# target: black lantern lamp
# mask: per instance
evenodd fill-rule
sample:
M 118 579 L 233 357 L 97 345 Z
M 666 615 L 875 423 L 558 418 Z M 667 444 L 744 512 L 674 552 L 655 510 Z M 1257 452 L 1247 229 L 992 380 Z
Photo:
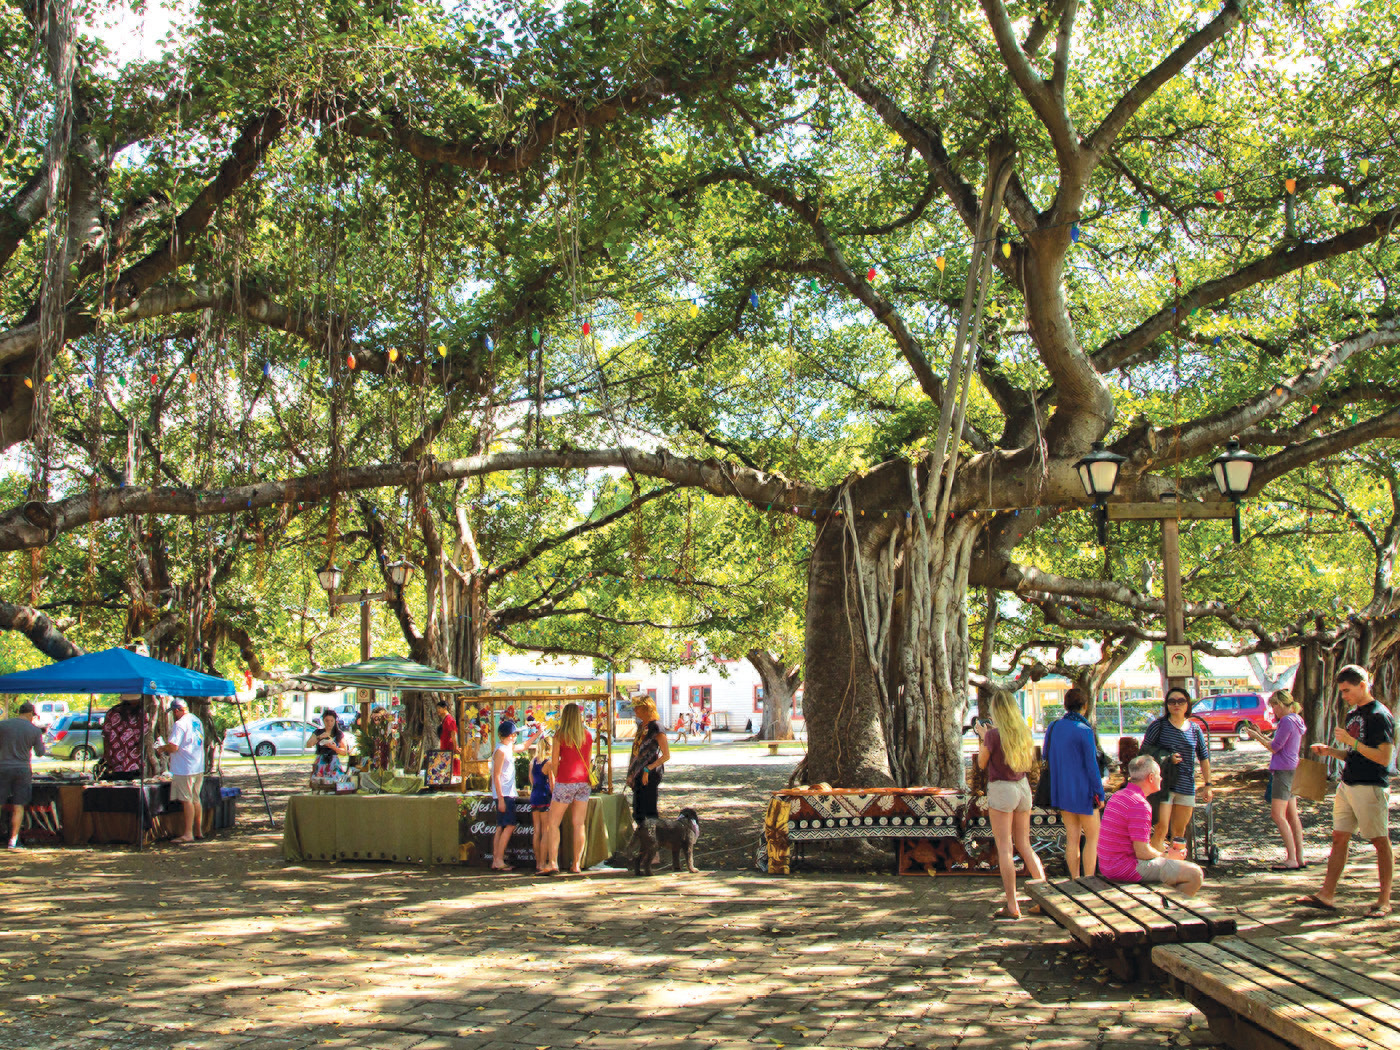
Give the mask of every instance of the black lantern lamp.
M 401 592 L 411 577 L 414 567 L 410 561 L 400 560 L 389 564 L 387 568 L 390 579 L 396 588 Z
M 331 562 L 316 572 L 320 584 L 328 595 L 333 595 L 340 585 L 342 578 L 342 571 Z
M 335 594 L 339 587 L 343 576 L 342 571 L 333 563 L 329 563 L 317 571 L 318 581 L 327 594 L 330 607 L 330 614 L 334 619 L 336 608 L 336 604 L 334 600 Z
M 1097 503 L 1097 533 L 1100 546 L 1107 546 L 1107 515 L 1105 501 L 1114 491 L 1121 466 L 1128 458 L 1106 450 L 1102 441 L 1094 441 L 1090 452 L 1076 462 L 1075 467 L 1087 495 Z
M 1220 493 L 1235 503 L 1235 512 L 1233 520 L 1233 539 L 1236 544 L 1241 543 L 1241 523 L 1239 502 L 1248 493 L 1256 465 L 1261 461 L 1260 457 L 1241 450 L 1240 443 L 1237 437 L 1232 437 L 1228 440 L 1226 450 L 1211 461 L 1211 469 Z

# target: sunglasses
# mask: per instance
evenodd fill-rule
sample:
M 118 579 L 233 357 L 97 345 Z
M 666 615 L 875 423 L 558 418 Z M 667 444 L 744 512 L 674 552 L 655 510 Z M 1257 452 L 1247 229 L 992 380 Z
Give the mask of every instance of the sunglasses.
M 1169 705 L 1182 704 L 1189 704 L 1190 701 L 1181 697 L 1173 697 L 1167 699 L 1166 703 Z

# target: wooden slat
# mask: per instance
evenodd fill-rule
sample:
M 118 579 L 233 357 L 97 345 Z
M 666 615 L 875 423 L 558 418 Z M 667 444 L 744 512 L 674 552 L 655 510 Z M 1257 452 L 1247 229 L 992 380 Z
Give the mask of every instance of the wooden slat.
M 1125 887 L 1134 885 L 1141 894 L 1152 894 L 1167 902 L 1169 909 L 1178 909 L 1197 920 L 1205 922 L 1208 928 L 1208 938 L 1233 934 L 1237 933 L 1237 920 L 1233 917 L 1228 917 L 1212 909 L 1176 895 L 1155 889 L 1150 889 L 1144 884 L 1119 884 Z
M 1146 925 L 1109 903 L 1090 887 L 1083 884 L 1083 880 L 1067 881 L 1054 884 L 1057 890 L 1068 896 L 1103 923 L 1115 931 L 1115 943 L 1128 946 L 1151 943 L 1151 939 Z
M 1400 998 L 1400 977 L 1390 970 L 1376 969 L 1371 960 L 1361 958 L 1343 949 L 1336 948 L 1334 940 L 1318 941 L 1314 933 L 1283 938 L 1290 947 L 1327 962 L 1340 963 L 1346 968 L 1355 971 L 1357 975 L 1389 990 L 1389 997 L 1393 1000 Z
M 1152 949 L 1152 962 L 1159 968 L 1206 994 L 1237 1014 L 1305 1050 L 1335 1050 L 1340 1047 L 1349 1050 L 1393 1050 L 1388 1044 L 1371 1043 L 1313 1011 L 1240 976 L 1231 963 L 1238 963 L 1212 944 L 1160 945 Z
M 1374 1019 L 1395 1029 L 1394 1042 L 1400 1046 L 1400 994 L 1395 987 L 1373 980 L 1350 968 L 1316 956 L 1297 947 L 1284 938 L 1248 942 L 1278 957 L 1284 973 L 1296 973 L 1298 981 L 1306 983 L 1305 974 L 1314 974 L 1328 985 L 1342 986 L 1328 991 L 1337 1000 L 1362 1011 Z
M 1182 899 L 1174 895 L 1161 892 L 1161 888 L 1138 884 L 1118 884 L 1119 889 L 1157 911 L 1178 925 L 1178 939 L 1183 942 L 1205 941 L 1222 932 L 1217 926 L 1228 927 L 1228 932 L 1234 933 L 1234 921 L 1218 922 L 1219 917 L 1207 909 L 1187 905 Z
M 1028 894 L 1048 915 L 1080 941 L 1089 947 L 1100 948 L 1122 942 L 1120 935 L 1072 897 L 1063 892 L 1060 887 L 1043 880 L 1034 880 L 1026 883 Z M 1143 938 L 1139 930 L 1136 942 L 1140 943 Z
M 1194 917 L 1168 914 L 1145 894 L 1133 893 L 1131 885 L 1117 885 L 1097 877 L 1089 877 L 1078 880 L 1081 885 L 1095 893 L 1107 904 L 1117 908 L 1146 929 L 1149 939 L 1154 943 L 1205 940 L 1208 936 L 1208 925 Z
M 1372 1041 L 1392 1047 L 1400 1043 L 1400 1030 L 1390 1022 L 1400 1021 L 1400 1011 L 1390 1008 L 1390 1020 L 1378 1018 L 1367 1006 L 1383 1014 L 1387 1005 L 1316 973 L 1312 968 L 1303 968 L 1275 954 L 1267 942 L 1256 944 L 1236 938 L 1221 938 L 1214 946 L 1247 962 L 1261 975 L 1257 979 L 1279 994 L 1314 1010 L 1341 1026 L 1359 1032 Z M 1263 972 L 1271 974 L 1278 983 L 1266 982 Z

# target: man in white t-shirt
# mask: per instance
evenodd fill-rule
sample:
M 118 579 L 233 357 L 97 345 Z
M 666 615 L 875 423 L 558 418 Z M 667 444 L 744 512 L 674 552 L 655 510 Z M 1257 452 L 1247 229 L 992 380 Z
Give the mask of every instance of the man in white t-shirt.
M 204 744 L 204 728 L 199 718 L 190 713 L 184 699 L 176 697 L 171 700 L 170 708 L 171 726 L 168 741 L 156 749 L 170 756 L 170 770 L 172 777 L 171 799 L 182 803 L 184 822 L 183 833 L 172 841 L 189 843 L 202 838 L 202 817 L 200 797 L 205 767 Z

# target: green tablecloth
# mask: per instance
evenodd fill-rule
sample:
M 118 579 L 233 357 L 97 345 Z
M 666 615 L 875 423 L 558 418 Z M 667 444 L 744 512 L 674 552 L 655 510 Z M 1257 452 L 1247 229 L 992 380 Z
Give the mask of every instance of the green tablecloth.
M 420 864 L 485 863 L 478 851 L 469 849 L 471 821 L 461 819 L 461 802 L 474 802 L 482 796 L 438 793 L 413 796 L 304 794 L 291 796 L 284 824 L 283 855 L 289 861 L 328 860 L 384 860 Z M 620 794 L 591 796 L 585 827 L 587 840 L 582 863 L 588 868 L 627 848 L 634 832 L 626 796 Z M 561 829 L 561 858 L 570 856 L 572 830 L 566 820 Z M 529 807 L 521 805 L 520 814 L 526 828 L 530 825 Z

